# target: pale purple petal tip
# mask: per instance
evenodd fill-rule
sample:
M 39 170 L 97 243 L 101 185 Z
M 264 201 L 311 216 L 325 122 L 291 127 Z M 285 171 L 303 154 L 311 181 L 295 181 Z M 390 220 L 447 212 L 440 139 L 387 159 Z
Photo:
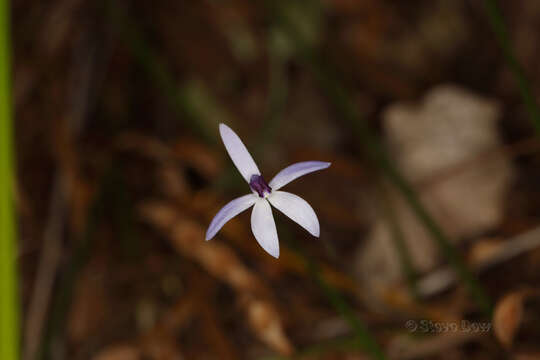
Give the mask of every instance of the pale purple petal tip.
M 256 164 L 241 140 L 235 132 L 225 124 L 221 123 L 219 126 L 220 133 L 222 140 L 231 159 L 245 180 L 249 183 L 252 175 L 260 175 L 260 172 Z
M 305 229 L 311 234 L 316 237 L 319 237 L 320 233 L 320 228 L 318 219 L 312 207 L 303 199 L 297 195 L 282 191 L 273 191 L 271 195 L 267 198 L 270 203 L 280 211 Z
M 271 255 L 277 259 L 279 256 L 279 244 L 276 227 L 273 217 L 270 205 L 265 199 L 259 199 L 254 205 L 251 218 L 251 223 L 252 231 L 256 239 L 262 248 Z
M 269 185 L 273 190 L 277 190 L 292 181 L 299 177 L 312 172 L 328 168 L 331 164 L 330 162 L 314 161 L 307 161 L 293 164 L 283 169 L 270 181 Z
M 231 201 L 222 208 L 216 215 L 211 222 L 207 230 L 205 240 L 209 240 L 213 238 L 222 227 L 232 218 L 240 213 L 244 211 L 253 205 L 257 199 L 256 195 L 250 194 L 240 197 L 235 199 Z

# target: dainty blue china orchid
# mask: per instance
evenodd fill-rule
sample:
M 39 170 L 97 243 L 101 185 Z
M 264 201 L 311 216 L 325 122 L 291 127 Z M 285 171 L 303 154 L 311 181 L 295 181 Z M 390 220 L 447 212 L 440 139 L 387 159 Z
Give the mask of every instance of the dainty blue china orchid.
M 276 258 L 279 258 L 279 245 L 277 232 L 270 204 L 301 226 L 314 236 L 319 238 L 320 230 L 318 219 L 312 207 L 304 200 L 298 196 L 290 193 L 278 190 L 285 185 L 299 177 L 312 172 L 328 168 L 331 163 L 318 161 L 310 161 L 295 163 L 283 169 L 267 184 L 263 178 L 256 164 L 237 134 L 225 124 L 220 124 L 219 128 L 222 140 L 228 153 L 236 167 L 249 185 L 252 193 L 232 200 L 221 209 L 212 220 L 206 233 L 206 240 L 212 239 L 216 234 L 230 219 L 254 205 L 251 217 L 251 228 L 256 239 L 263 249 Z

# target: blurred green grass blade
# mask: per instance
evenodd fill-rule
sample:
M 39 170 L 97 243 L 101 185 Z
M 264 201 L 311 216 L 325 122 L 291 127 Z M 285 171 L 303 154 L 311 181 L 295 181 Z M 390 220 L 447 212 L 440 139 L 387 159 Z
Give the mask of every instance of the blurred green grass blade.
M 14 185 L 13 180 L 15 175 L 13 157 L 13 133 L 11 117 L 12 116 L 10 54 L 11 56 L 10 29 L 10 10 L 9 1 L 5 0 L 0 2 L 0 360 L 19 360 L 19 325 L 18 292 L 16 262 L 16 235 L 14 205 Z
M 485 0 L 484 4 L 487 11 L 490 23 L 502 50 L 506 61 L 512 72 L 514 77 L 518 84 L 519 90 L 530 116 L 530 119 L 538 135 L 540 135 L 540 112 L 529 83 L 521 66 L 514 55 L 511 42 L 504 20 L 503 16 L 497 4 L 497 0 Z
M 323 90 L 328 96 L 343 120 L 350 126 L 353 132 L 364 146 L 367 155 L 373 164 L 377 166 L 390 183 L 400 192 L 417 217 L 431 235 L 431 236 L 456 272 L 476 303 L 486 317 L 491 317 L 492 307 L 491 302 L 480 283 L 469 269 L 467 265 L 444 232 L 422 204 L 415 191 L 394 165 L 376 136 L 369 127 L 360 114 L 340 77 L 333 67 L 323 61 L 323 57 L 301 37 L 301 33 L 297 30 L 295 25 L 288 16 L 272 3 L 267 1 L 266 4 L 284 27 L 296 45 L 297 51 L 301 59 L 310 69 Z

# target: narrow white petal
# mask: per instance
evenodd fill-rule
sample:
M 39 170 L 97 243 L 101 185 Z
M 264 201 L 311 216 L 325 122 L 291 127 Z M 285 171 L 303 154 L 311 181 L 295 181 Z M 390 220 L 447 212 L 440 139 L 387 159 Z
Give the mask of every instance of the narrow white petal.
M 299 177 L 312 172 L 328 168 L 332 164 L 328 162 L 314 161 L 307 161 L 293 164 L 283 169 L 270 181 L 269 185 L 273 190 L 277 190 L 292 181 Z
M 216 215 L 211 222 L 206 233 L 205 239 L 209 240 L 214 237 L 219 230 L 232 218 L 250 207 L 257 201 L 257 197 L 253 194 L 249 194 L 235 199 L 231 201 L 222 208 Z
M 269 203 L 263 199 L 259 199 L 255 204 L 252 212 L 251 223 L 252 231 L 256 239 L 263 249 L 275 258 L 279 258 L 279 245 L 276 227 L 273 217 L 271 208 Z
M 267 198 L 270 203 L 280 211 L 305 229 L 314 236 L 319 237 L 320 233 L 320 228 L 318 219 L 312 207 L 307 202 L 297 195 L 282 191 L 273 191 L 269 197 Z
M 260 171 L 243 143 L 236 133 L 225 124 L 220 124 L 219 128 L 222 140 L 230 157 L 237 168 L 246 181 L 249 182 L 252 175 L 260 175 Z

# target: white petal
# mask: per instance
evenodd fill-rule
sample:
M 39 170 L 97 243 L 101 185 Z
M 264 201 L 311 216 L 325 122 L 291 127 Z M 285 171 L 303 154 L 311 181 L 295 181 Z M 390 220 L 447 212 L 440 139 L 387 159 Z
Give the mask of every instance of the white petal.
M 207 231 L 205 239 L 209 240 L 214 237 L 219 230 L 232 218 L 250 207 L 257 201 L 257 197 L 253 194 L 249 194 L 235 199 L 231 201 L 222 208 L 216 215 L 211 222 Z
M 320 233 L 320 228 L 318 219 L 312 207 L 307 202 L 297 195 L 282 191 L 272 191 L 271 195 L 267 198 L 270 203 L 284 214 L 301 226 L 314 236 L 319 237 Z
M 276 227 L 273 217 L 270 205 L 265 199 L 259 199 L 255 204 L 252 212 L 251 223 L 252 231 L 256 239 L 263 249 L 275 258 L 279 258 L 279 245 Z
M 312 172 L 328 168 L 332 164 L 328 162 L 314 161 L 307 161 L 293 164 L 283 169 L 270 181 L 269 185 L 273 190 L 277 190 L 292 181 L 299 177 Z
M 245 146 L 236 133 L 225 124 L 220 124 L 219 128 L 222 140 L 230 157 L 237 168 L 246 181 L 249 182 L 252 175 L 260 175 L 260 171 Z

